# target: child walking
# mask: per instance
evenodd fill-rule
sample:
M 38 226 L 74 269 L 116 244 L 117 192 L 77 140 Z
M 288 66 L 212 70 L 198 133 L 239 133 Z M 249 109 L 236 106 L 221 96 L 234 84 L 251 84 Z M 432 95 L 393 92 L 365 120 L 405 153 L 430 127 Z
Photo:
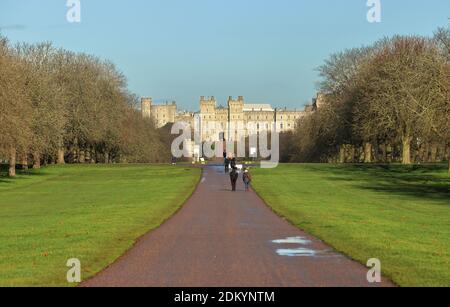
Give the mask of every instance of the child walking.
M 250 186 L 252 179 L 252 177 L 250 173 L 249 169 L 245 169 L 243 176 L 243 179 L 245 187 L 245 191 L 249 191 L 250 190 Z

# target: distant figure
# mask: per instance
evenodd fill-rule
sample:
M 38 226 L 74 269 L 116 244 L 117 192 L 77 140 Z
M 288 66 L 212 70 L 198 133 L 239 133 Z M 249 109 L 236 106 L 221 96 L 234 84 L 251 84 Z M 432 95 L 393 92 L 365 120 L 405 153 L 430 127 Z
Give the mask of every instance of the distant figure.
M 249 169 L 245 169 L 243 176 L 243 179 L 245 187 L 245 191 L 249 191 L 250 190 L 250 186 L 252 179 L 251 173 L 250 173 Z
M 239 175 L 237 171 L 237 169 L 235 166 L 230 173 L 230 177 L 232 186 L 232 191 L 236 191 L 236 186 Z
M 232 157 L 231 157 L 230 161 L 230 165 L 232 169 L 235 168 L 236 168 L 236 158 Z
M 226 156 L 225 161 L 225 173 L 229 173 L 230 165 L 230 161 Z
M 171 161 L 172 165 L 176 165 L 177 163 L 177 158 L 176 157 L 172 157 Z

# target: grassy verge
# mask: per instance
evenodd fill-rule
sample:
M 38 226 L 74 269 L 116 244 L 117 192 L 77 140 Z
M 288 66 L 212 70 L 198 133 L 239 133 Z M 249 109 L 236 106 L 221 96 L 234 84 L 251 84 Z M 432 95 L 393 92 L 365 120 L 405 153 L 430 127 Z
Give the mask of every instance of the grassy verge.
M 111 263 L 133 245 L 136 239 L 150 230 L 155 228 L 177 211 L 194 190 L 200 176 L 200 169 L 164 166 L 117 165 L 119 166 L 75 166 L 53 167 L 21 174 L 15 179 L 0 178 L 0 286 L 45 285 L 66 285 L 67 260 L 71 258 L 79 258 L 82 265 L 83 279 L 90 277 Z
M 346 165 L 342 166 L 322 165 L 282 165 L 275 170 L 263 169 L 254 170 L 254 188 L 277 213 L 289 219 L 292 223 L 327 242 L 340 251 L 363 263 L 372 258 L 379 258 L 382 263 L 383 274 L 401 286 L 450 286 L 450 176 L 446 171 L 446 165 L 435 165 L 404 167 L 399 165 L 383 166 Z

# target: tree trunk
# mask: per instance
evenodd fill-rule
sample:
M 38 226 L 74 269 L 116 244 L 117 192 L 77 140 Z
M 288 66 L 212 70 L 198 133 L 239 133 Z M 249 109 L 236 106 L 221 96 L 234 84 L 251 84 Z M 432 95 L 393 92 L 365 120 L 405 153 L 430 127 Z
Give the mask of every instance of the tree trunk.
M 9 165 L 8 176 L 11 177 L 15 177 L 16 175 L 16 149 L 13 147 L 12 146 L 10 150 Z
M 350 147 L 350 151 L 349 155 L 350 157 L 350 161 L 353 163 L 357 162 L 356 159 L 355 154 L 356 156 L 356 150 L 355 145 L 351 145 Z
M 82 164 L 86 163 L 85 162 L 85 152 L 84 150 L 80 150 L 79 153 L 79 160 L 78 162 Z
M 78 152 L 79 152 L 77 148 L 75 147 L 73 147 L 72 150 L 72 164 L 74 164 L 78 163 Z
M 40 154 L 37 152 L 36 151 L 33 155 L 33 169 L 40 169 L 41 167 L 41 163 L 40 158 L 41 160 Z
M 406 165 L 410 165 L 411 163 L 411 147 L 412 137 L 408 136 L 404 136 L 402 139 L 402 164 Z
M 372 144 L 368 142 L 364 144 L 364 163 L 371 163 L 372 161 Z
M 60 148 L 59 150 L 58 148 L 57 159 L 57 164 L 61 165 L 65 164 L 65 159 L 64 161 L 65 153 L 64 148 Z
M 392 163 L 394 158 L 393 155 L 393 151 L 394 149 L 392 145 L 388 144 L 386 147 L 386 162 L 388 163 Z
M 430 154 L 430 152 L 429 143 L 425 143 L 424 146 L 424 150 L 423 161 L 421 162 L 427 163 L 425 162 L 429 162 Z
M 91 147 L 91 159 L 90 163 L 93 164 L 95 164 L 97 159 L 97 156 L 96 151 L 94 147 Z
M 372 145 L 372 162 L 379 163 L 381 159 L 380 154 L 380 145 L 377 143 L 373 144 Z
M 431 147 L 431 155 L 430 159 L 432 163 L 436 163 L 437 162 L 437 158 L 438 146 L 436 143 L 432 143 L 430 147 Z
M 28 156 L 26 153 L 22 155 L 22 169 L 24 170 L 28 170 Z
M 107 151 L 104 156 L 105 162 L 103 163 L 108 164 L 109 164 L 109 154 Z
M 91 151 L 89 145 L 85 151 L 85 163 L 90 163 L 91 161 Z
M 387 145 L 384 143 L 380 145 L 381 153 L 381 157 L 380 162 L 385 163 L 387 162 Z
M 341 145 L 340 147 L 339 154 L 339 163 L 344 164 L 345 162 L 345 145 Z
M 418 162 L 423 163 L 421 162 L 425 162 L 424 159 L 425 153 L 424 144 L 422 144 L 419 146 L 418 153 Z

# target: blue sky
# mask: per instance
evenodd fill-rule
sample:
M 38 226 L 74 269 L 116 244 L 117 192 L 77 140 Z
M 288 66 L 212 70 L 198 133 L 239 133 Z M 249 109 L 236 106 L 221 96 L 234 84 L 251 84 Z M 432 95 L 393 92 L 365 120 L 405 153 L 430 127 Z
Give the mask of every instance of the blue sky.
M 113 61 L 128 78 L 130 90 L 141 96 L 151 96 L 157 101 L 176 100 L 182 109 L 197 110 L 199 96 L 213 95 L 224 105 L 228 96 L 244 96 L 248 102 L 266 102 L 278 107 L 299 108 L 315 95 L 318 78 L 315 69 L 333 52 L 370 43 L 382 37 L 397 34 L 412 34 L 431 35 L 437 27 L 449 25 L 450 0 L 382 0 L 382 22 L 378 24 L 368 24 L 366 17 L 367 11 L 366 0 L 167 0 L 81 0 L 81 24 L 69 24 L 66 19 L 66 0 L 0 0 L 0 26 L 2 32 L 13 42 L 53 41 L 56 46 L 93 54 Z

